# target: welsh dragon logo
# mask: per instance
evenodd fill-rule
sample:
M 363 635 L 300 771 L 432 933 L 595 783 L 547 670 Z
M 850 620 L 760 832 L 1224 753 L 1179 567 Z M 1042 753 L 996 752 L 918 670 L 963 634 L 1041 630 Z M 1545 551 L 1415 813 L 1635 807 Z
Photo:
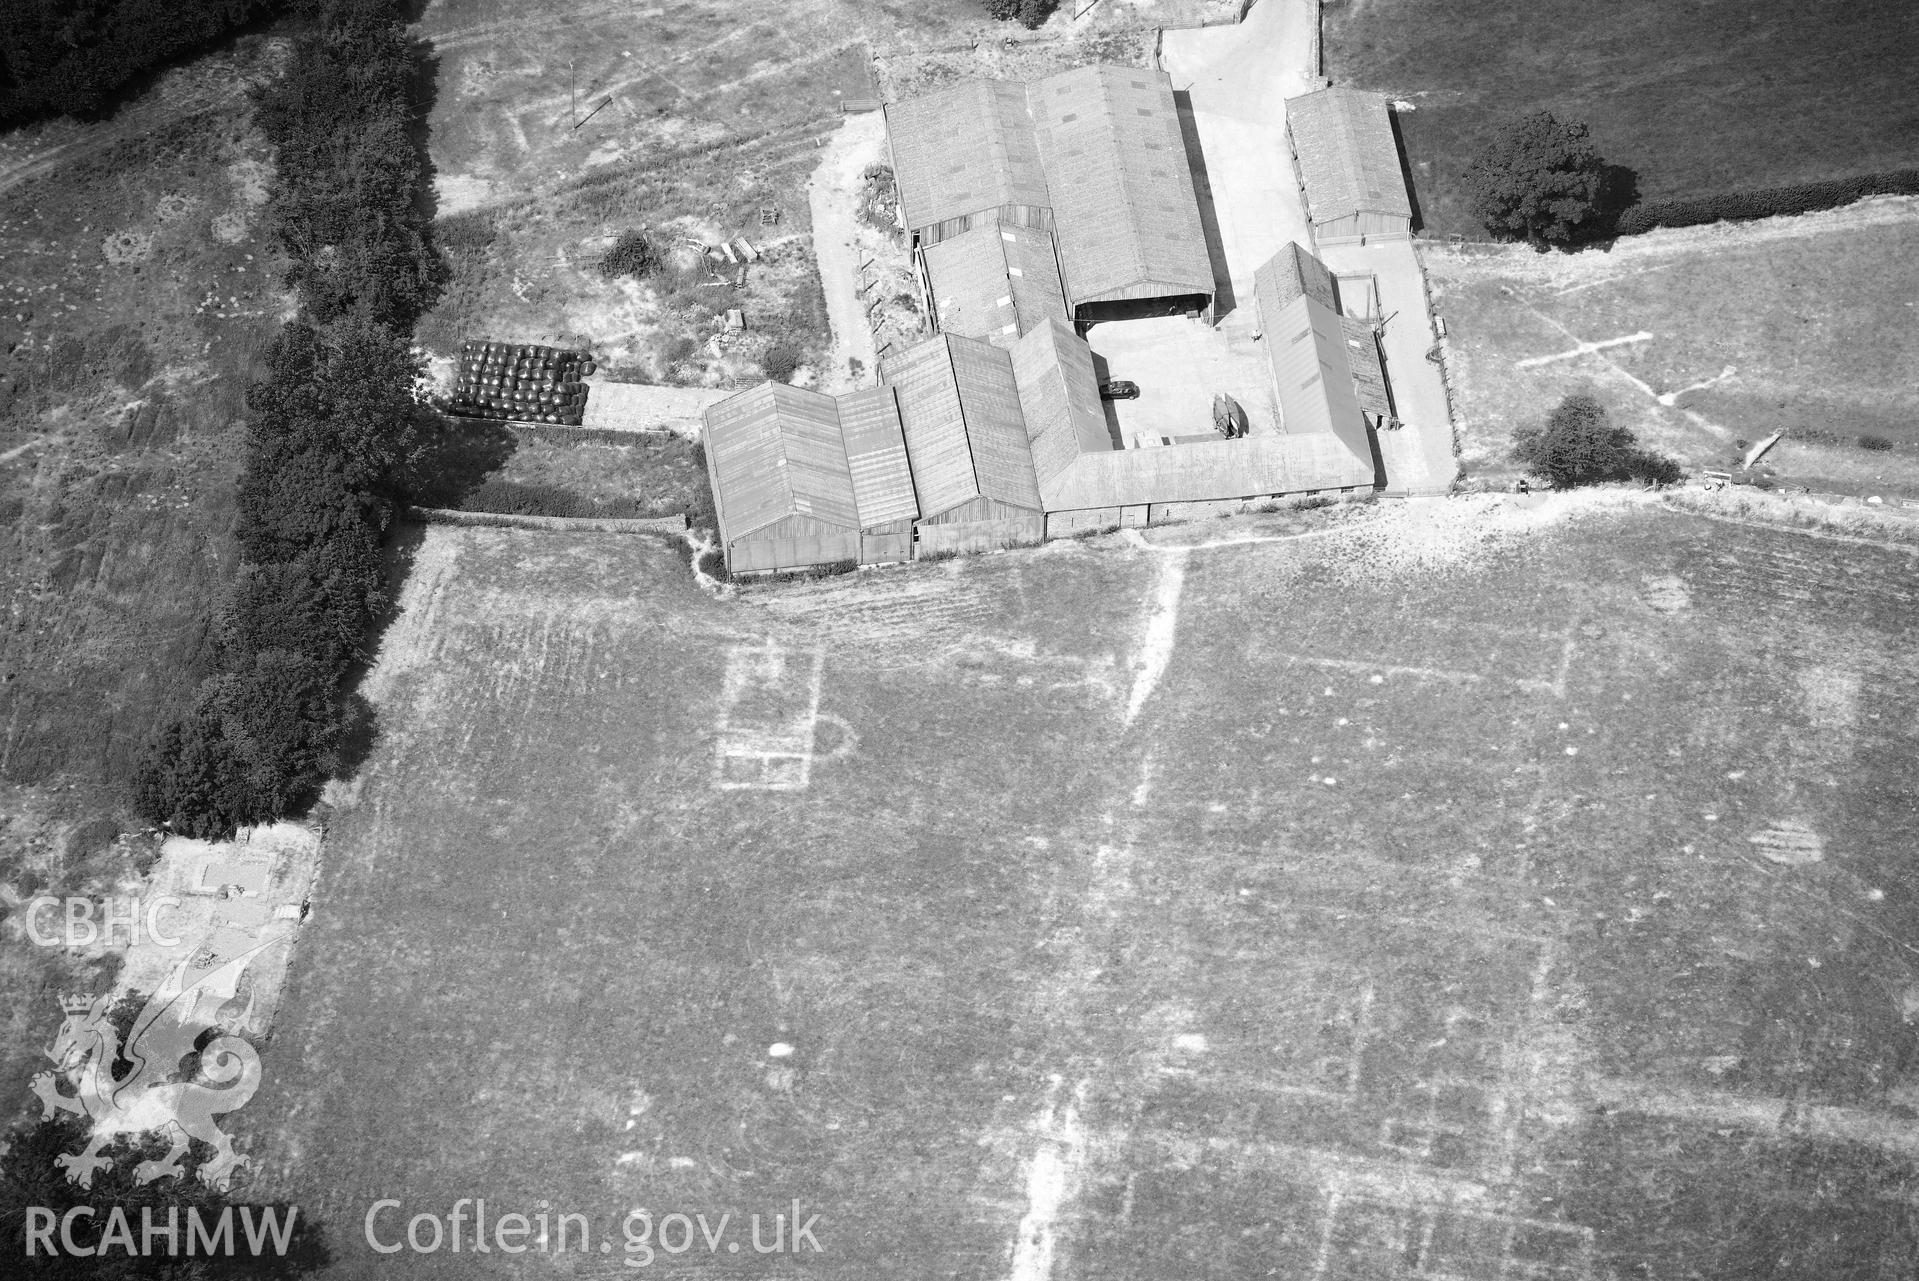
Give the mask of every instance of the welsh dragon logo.
M 89 1189 L 96 1171 L 113 1163 L 99 1152 L 118 1136 L 156 1131 L 165 1133 L 172 1146 L 162 1158 L 140 1162 L 134 1169 L 138 1184 L 186 1174 L 181 1162 L 194 1138 L 214 1148 L 214 1156 L 200 1165 L 196 1175 L 205 1185 L 224 1191 L 235 1173 L 252 1162 L 236 1152 L 213 1118 L 237 1110 L 252 1098 L 261 1079 L 260 1058 L 252 1045 L 234 1032 L 252 1010 L 252 994 L 237 1015 L 219 1019 L 220 1008 L 234 998 L 240 977 L 253 956 L 277 940 L 271 940 L 218 964 L 197 968 L 190 959 L 178 966 L 141 1009 L 127 1036 L 123 1055 L 134 1067 L 124 1076 L 113 1075 L 124 1048 L 108 1016 L 113 997 L 63 996 L 66 1018 L 47 1053 L 56 1069 L 37 1073 L 30 1086 L 43 1102 L 43 1120 L 65 1111 L 91 1120 L 91 1138 L 84 1151 L 55 1158 L 70 1182 Z M 181 1063 L 205 1033 L 217 1029 L 220 1033 L 199 1049 L 199 1065 L 192 1080 L 177 1080 Z M 61 1093 L 62 1082 L 76 1087 L 73 1094 Z

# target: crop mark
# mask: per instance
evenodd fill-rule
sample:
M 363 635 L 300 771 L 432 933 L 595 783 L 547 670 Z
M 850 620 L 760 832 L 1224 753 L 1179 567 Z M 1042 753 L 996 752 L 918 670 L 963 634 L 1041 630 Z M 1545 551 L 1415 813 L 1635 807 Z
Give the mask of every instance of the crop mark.
M 1581 342 L 1574 348 L 1563 352 L 1515 361 L 1517 368 L 1530 368 L 1599 352 L 1614 347 L 1648 341 L 1655 336 L 1648 330 L 1633 334 L 1605 340 Z
M 1176 636 L 1179 605 L 1184 583 L 1186 558 L 1182 555 L 1169 557 L 1161 563 L 1152 613 L 1147 622 L 1124 717 L 1125 724 L 1131 726 L 1156 687 L 1170 660 Z
M 1334 1281 L 1385 1276 L 1427 1278 L 1431 1281 L 1580 1281 L 1591 1276 L 1596 1236 L 1591 1228 L 1445 1204 L 1407 1203 L 1360 1193 L 1336 1181 L 1326 1192 L 1312 1279 Z
M 1278 656 L 1289 662 L 1330 670 L 1389 676 L 1401 676 L 1464 683 L 1478 683 L 1487 679 L 1482 673 L 1426 667 L 1394 665 L 1296 654 L 1283 654 Z
M 750 789 L 784 791 L 801 791 L 809 786 L 818 723 L 827 719 L 842 727 L 842 737 L 832 756 L 844 756 L 853 749 L 851 733 L 838 718 L 825 718 L 819 713 L 825 649 L 790 650 L 770 638 L 762 643 L 729 646 L 717 728 L 717 741 L 713 787 L 725 790 Z

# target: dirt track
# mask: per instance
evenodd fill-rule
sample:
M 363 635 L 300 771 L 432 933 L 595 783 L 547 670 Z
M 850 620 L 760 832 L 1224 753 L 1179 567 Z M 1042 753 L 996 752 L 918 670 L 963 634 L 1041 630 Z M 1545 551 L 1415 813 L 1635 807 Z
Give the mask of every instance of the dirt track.
M 876 375 L 877 359 L 873 332 L 866 322 L 858 288 L 860 252 L 856 246 L 857 204 L 861 189 L 861 174 L 868 166 L 883 163 L 886 157 L 884 119 L 880 112 L 849 115 L 829 141 L 807 189 L 814 232 L 813 242 L 825 295 L 833 339 L 831 359 L 821 374 L 821 389 L 834 393 L 869 383 Z M 850 360 L 858 360 L 865 374 L 857 381 L 851 374 Z

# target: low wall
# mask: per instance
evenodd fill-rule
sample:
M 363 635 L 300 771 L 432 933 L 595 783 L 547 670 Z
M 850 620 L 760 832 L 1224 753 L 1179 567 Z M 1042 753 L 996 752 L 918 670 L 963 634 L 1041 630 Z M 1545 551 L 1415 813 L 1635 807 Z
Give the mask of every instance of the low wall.
M 415 523 L 507 528 L 561 532 L 646 533 L 676 536 L 684 533 L 689 525 L 685 515 L 650 518 L 572 518 L 478 512 L 408 506 L 402 509 L 401 518 Z

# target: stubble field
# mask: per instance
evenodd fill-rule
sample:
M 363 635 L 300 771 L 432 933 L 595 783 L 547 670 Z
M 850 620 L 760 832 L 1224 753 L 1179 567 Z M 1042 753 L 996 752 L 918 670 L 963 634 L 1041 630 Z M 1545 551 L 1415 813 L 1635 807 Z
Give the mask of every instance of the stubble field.
M 1618 496 L 1528 507 L 1496 498 L 1241 519 L 709 600 L 692 587 L 680 556 L 645 541 L 434 528 L 418 543 L 403 609 L 370 682 L 386 737 L 334 814 L 323 881 L 258 1098 L 241 1119 L 268 1194 L 290 1196 L 327 1224 L 341 1275 L 504 1276 L 549 1261 L 447 1254 L 376 1258 L 360 1235 L 375 1198 L 443 1218 L 460 1197 L 486 1197 L 490 1213 L 581 1212 L 595 1233 L 572 1275 L 627 1275 L 618 1221 L 631 1208 L 733 1217 L 727 1238 L 654 1263 L 672 1274 L 1121 1277 L 1899 1278 L 1913 1254 L 1919 1091 L 1914 876 L 1912 553 L 1729 525 Z M 822 1252 L 776 1258 L 725 1250 L 800 1200 Z

